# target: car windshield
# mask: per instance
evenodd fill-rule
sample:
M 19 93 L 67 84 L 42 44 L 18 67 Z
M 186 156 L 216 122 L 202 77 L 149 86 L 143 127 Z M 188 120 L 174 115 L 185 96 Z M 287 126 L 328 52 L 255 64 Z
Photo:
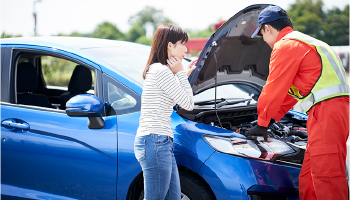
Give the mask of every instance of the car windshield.
M 150 46 L 141 45 L 133 46 L 122 46 L 102 47 L 88 48 L 80 49 L 83 51 L 105 62 L 124 75 L 130 78 L 139 84 L 143 86 L 144 79 L 142 78 L 142 74 L 148 59 L 151 50 Z M 189 62 L 183 59 L 183 66 L 185 67 Z
M 253 96 L 259 92 L 255 89 L 249 86 L 240 84 L 227 84 L 223 85 L 217 86 L 217 99 L 231 100 L 236 99 L 249 99 L 253 98 L 251 103 L 256 103 L 256 100 L 254 100 Z M 194 96 L 194 101 L 196 102 L 209 101 L 214 100 L 215 94 L 215 88 L 210 88 Z

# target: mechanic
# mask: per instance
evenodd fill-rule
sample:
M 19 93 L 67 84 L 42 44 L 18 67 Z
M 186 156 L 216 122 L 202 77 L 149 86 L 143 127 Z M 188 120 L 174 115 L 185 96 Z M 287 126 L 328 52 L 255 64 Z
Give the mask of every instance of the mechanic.
M 251 38 L 261 34 L 263 39 L 272 49 L 269 68 L 269 75 L 258 101 L 258 124 L 247 133 L 247 137 L 263 136 L 267 142 L 267 130 L 269 125 L 279 120 L 299 101 L 304 112 L 310 115 L 307 121 L 308 143 L 299 177 L 299 195 L 301 200 L 311 199 L 338 200 L 347 200 L 349 196 L 345 170 L 346 154 L 346 144 L 349 134 L 349 86 L 343 66 L 337 54 L 325 43 L 302 33 L 293 30 L 291 22 L 286 12 L 278 6 L 267 6 L 260 14 L 258 20 L 258 26 Z

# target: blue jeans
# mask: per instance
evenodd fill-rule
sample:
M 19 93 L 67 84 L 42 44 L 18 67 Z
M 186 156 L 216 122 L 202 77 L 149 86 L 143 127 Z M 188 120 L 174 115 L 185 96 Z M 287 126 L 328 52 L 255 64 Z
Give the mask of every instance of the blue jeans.
M 173 152 L 174 145 L 172 137 L 155 134 L 151 134 L 145 136 L 137 137 L 135 138 L 134 147 L 135 156 L 141 166 L 143 171 L 144 183 L 144 188 L 145 196 L 144 200 L 165 200 L 163 199 L 180 200 L 181 198 L 181 191 L 178 170 L 175 158 Z

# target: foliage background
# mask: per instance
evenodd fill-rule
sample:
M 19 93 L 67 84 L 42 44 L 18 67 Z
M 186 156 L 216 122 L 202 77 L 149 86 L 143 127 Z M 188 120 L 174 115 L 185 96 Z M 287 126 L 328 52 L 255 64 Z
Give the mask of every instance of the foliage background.
M 293 29 L 299 31 L 321 40 L 332 46 L 336 46 L 349 45 L 349 4 L 342 9 L 335 7 L 331 9 L 325 10 L 323 0 L 297 0 L 294 4 L 290 5 L 290 9 L 287 12 L 293 24 Z M 57 36 L 89 37 L 116 40 L 122 40 L 144 44 L 151 45 L 152 41 L 152 36 L 157 27 L 163 23 L 175 23 L 164 15 L 163 11 L 147 6 L 129 18 L 130 29 L 124 33 L 118 29 L 117 25 L 111 23 L 107 21 L 101 23 L 90 33 L 83 33 L 73 32 L 67 35 L 61 34 Z M 45 78 L 55 81 L 47 83 L 54 85 L 67 86 L 72 72 L 76 64 L 53 57 L 46 57 L 42 59 Z M 209 27 L 203 30 L 198 30 L 190 29 L 186 30 L 189 34 L 189 38 L 208 38 L 215 32 Z M 21 37 L 21 35 L 13 35 L 3 32 L 0 38 Z
M 343 9 L 335 7 L 329 10 L 324 9 L 324 4 L 322 0 L 296 0 L 295 3 L 290 5 L 290 9 L 287 12 L 293 24 L 295 30 L 299 31 L 312 36 L 325 42 L 332 46 L 349 45 L 349 5 L 345 6 Z M 97 26 L 91 33 L 82 33 L 74 32 L 65 36 L 84 37 L 88 37 L 117 40 L 123 40 L 151 45 L 153 33 L 160 24 L 165 23 L 174 23 L 173 21 L 164 15 L 163 11 L 149 6 L 147 6 L 130 17 L 128 21 L 131 26 L 129 30 L 124 33 L 118 29 L 117 25 L 111 23 L 106 21 L 99 24 Z M 215 32 L 209 27 L 203 30 L 194 30 L 190 29 L 186 30 L 189 34 L 189 38 L 208 38 Z M 13 35 L 3 32 L 0 38 L 17 37 L 21 37 L 21 35 Z M 63 36 L 65 34 L 58 34 L 59 36 Z

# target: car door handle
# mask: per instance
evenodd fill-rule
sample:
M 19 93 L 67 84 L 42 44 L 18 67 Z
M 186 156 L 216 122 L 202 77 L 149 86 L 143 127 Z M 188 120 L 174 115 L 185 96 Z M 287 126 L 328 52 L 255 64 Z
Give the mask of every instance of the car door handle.
M 4 127 L 10 129 L 17 129 L 28 130 L 30 128 L 28 123 L 25 122 L 21 120 L 9 119 L 7 119 L 3 121 L 2 120 L 1 125 Z

